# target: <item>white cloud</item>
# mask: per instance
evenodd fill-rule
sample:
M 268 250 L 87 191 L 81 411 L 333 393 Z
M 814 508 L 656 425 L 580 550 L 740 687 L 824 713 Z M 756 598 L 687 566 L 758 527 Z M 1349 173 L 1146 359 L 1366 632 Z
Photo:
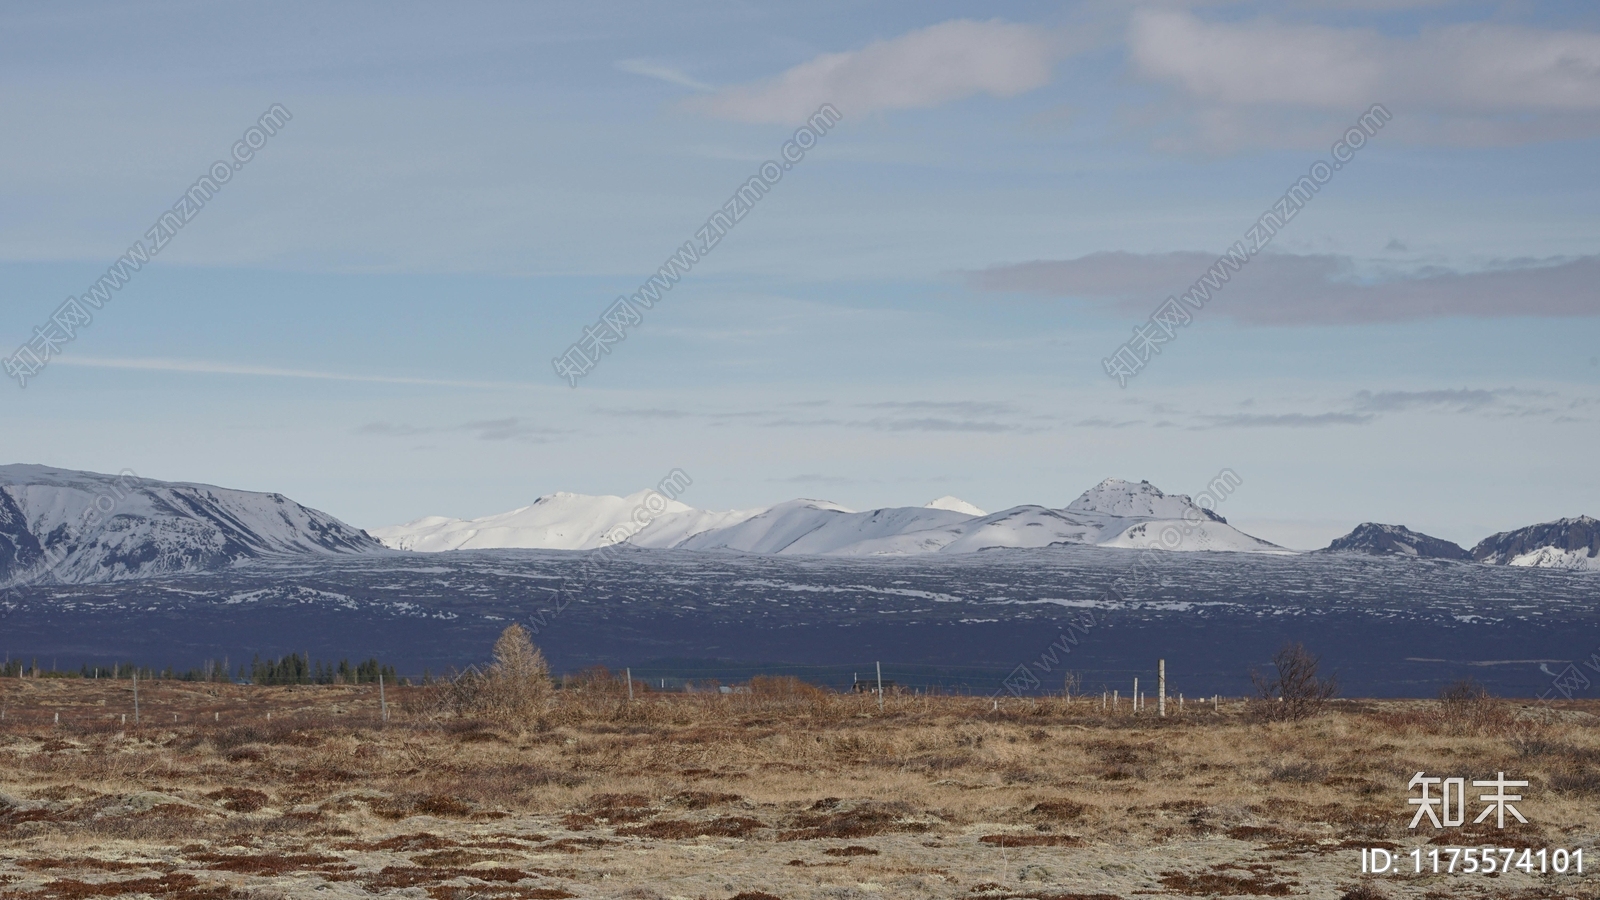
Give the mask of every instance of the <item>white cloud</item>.
M 831 103 L 848 115 L 863 115 L 882 110 L 925 108 L 983 93 L 1006 98 L 1046 85 L 1062 47 L 1044 28 L 998 21 L 952 20 L 871 44 L 859 50 L 821 55 L 766 81 L 726 88 L 711 96 L 687 101 L 688 108 L 712 116 L 740 121 L 793 124 L 805 121 L 824 103 Z
M 1367 275 L 1358 261 L 1345 256 L 1262 253 L 1237 272 L 1217 292 L 1207 309 L 1249 325 L 1338 325 L 1461 317 L 1600 317 L 1600 256 L 1539 260 L 1509 260 L 1484 270 L 1465 272 L 1435 270 Z M 969 282 L 980 289 L 1031 293 L 1088 299 L 1134 314 L 1146 313 L 1165 298 L 1183 291 L 1214 264 L 1217 255 L 1196 250 L 1151 254 L 1104 252 L 1069 260 L 1029 262 L 995 267 L 969 275 Z
M 1207 22 L 1183 11 L 1140 11 L 1132 17 L 1128 40 L 1133 66 L 1146 78 L 1172 85 L 1200 105 L 1193 116 L 1199 142 L 1215 148 L 1254 141 L 1250 133 L 1263 133 L 1263 114 L 1311 110 L 1344 115 L 1380 102 L 1403 113 L 1403 131 L 1409 140 L 1437 143 L 1501 144 L 1584 136 L 1600 132 L 1600 34 L 1581 31 L 1555 31 L 1494 24 L 1470 23 L 1428 29 L 1411 38 L 1395 38 L 1370 29 L 1284 24 L 1263 19 L 1225 23 Z
M 1133 61 L 1144 76 L 1175 84 L 1196 99 L 1224 104 L 1281 103 L 1321 107 L 1352 108 L 1372 103 L 1385 69 L 1375 50 L 1379 37 L 1374 33 L 1313 26 L 1285 26 L 1269 23 L 1208 24 L 1187 13 L 1144 11 L 1134 15 L 1128 40 Z
M 388 384 L 448 387 L 481 390 L 551 390 L 548 385 L 524 382 L 499 382 L 458 380 L 405 376 L 370 375 L 240 364 L 201 360 L 158 358 L 99 358 L 68 354 L 51 361 L 49 365 L 189 374 L 213 374 Z
M 619 71 L 643 76 L 699 91 L 713 91 L 714 87 L 691 77 L 679 69 L 642 59 L 618 60 L 614 65 Z

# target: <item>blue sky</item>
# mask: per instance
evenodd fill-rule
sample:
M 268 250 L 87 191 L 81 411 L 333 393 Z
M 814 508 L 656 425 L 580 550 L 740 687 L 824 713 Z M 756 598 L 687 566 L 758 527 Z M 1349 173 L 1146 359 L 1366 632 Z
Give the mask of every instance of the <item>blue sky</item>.
M 680 467 L 696 481 L 681 500 L 716 509 L 812 496 L 867 509 L 954 494 L 991 510 L 1026 502 L 1061 505 L 1107 475 L 1195 493 L 1222 467 L 1244 479 L 1222 514 L 1263 538 L 1311 548 L 1365 520 L 1398 523 L 1463 542 L 1536 521 L 1600 511 L 1600 293 L 1593 278 L 1600 248 L 1600 9 L 1586 3 L 1323 2 L 1291 3 L 563 4 L 8 4 L 0 22 L 0 346 L 23 345 L 69 295 L 80 295 L 275 103 L 293 116 L 25 388 L 0 384 L 0 459 L 279 491 L 361 526 L 506 511 L 547 492 L 632 493 Z M 621 294 L 633 291 L 793 135 L 797 116 L 827 102 L 844 117 L 574 390 L 550 365 Z M 1160 302 L 1186 288 L 1376 102 L 1394 116 L 1125 389 L 1101 365 Z

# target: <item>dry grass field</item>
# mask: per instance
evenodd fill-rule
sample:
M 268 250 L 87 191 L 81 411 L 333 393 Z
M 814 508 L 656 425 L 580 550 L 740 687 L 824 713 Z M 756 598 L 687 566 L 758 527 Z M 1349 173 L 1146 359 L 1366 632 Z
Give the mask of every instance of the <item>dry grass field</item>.
M 1389 897 L 1600 898 L 1600 880 L 1588 875 L 1360 875 L 1360 849 L 1473 844 L 1586 849 L 1600 868 L 1600 703 L 1534 708 L 1515 702 L 1336 702 L 1322 715 L 1295 722 L 1259 720 L 1241 701 L 1157 717 L 1100 711 L 1100 698 L 1023 700 L 914 696 L 835 695 L 777 680 L 746 694 L 640 692 L 632 703 L 616 681 L 592 680 L 544 699 L 535 720 L 440 714 L 436 688 L 389 688 L 390 722 L 382 722 L 376 686 L 258 686 L 142 681 L 137 727 L 129 681 L 0 678 L 0 897 L 34 900 L 145 895 L 184 898 L 370 897 L 467 898 L 890 898 Z M 1406 782 L 1418 771 L 1483 778 L 1500 771 L 1532 781 L 1520 806 L 1531 822 L 1514 828 L 1409 832 Z

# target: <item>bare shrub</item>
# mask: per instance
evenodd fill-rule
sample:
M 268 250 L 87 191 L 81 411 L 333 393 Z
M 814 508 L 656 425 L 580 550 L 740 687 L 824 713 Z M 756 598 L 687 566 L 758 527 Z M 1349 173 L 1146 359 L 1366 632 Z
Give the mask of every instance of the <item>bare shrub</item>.
M 444 686 L 444 704 L 451 713 L 521 730 L 534 725 L 546 710 L 552 691 L 547 661 L 540 650 L 532 643 L 526 630 L 514 623 L 503 631 L 493 647 L 494 663 L 482 671 L 470 670 Z
M 1292 763 L 1274 766 L 1271 770 L 1270 777 L 1275 781 L 1301 783 L 1320 783 L 1327 779 L 1331 773 L 1329 767 L 1319 763 L 1306 761 Z
M 1447 729 L 1456 733 L 1482 734 L 1501 731 L 1511 725 L 1515 717 L 1505 703 L 1496 698 L 1482 685 L 1470 678 L 1455 681 L 1440 692 L 1440 699 Z
M 1256 713 L 1264 718 L 1289 721 L 1295 721 L 1321 714 L 1329 700 L 1337 694 L 1337 683 L 1334 677 L 1322 678 L 1318 673 L 1320 659 L 1299 643 L 1287 643 L 1272 657 L 1276 676 L 1269 679 L 1254 671 L 1250 674 L 1257 693 Z
M 1081 674 L 1075 671 L 1067 671 L 1064 676 L 1063 683 L 1063 698 L 1069 701 L 1080 692 L 1082 681 Z

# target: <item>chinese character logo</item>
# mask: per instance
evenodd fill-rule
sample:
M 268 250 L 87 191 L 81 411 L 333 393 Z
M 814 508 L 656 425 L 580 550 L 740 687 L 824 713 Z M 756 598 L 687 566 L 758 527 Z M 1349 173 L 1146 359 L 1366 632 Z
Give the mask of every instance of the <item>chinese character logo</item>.
M 1407 803 L 1418 808 L 1408 827 L 1415 830 L 1425 816 L 1434 828 L 1461 827 L 1465 822 L 1467 810 L 1466 779 L 1462 777 L 1441 778 L 1428 776 L 1422 772 L 1417 772 L 1407 785 L 1408 791 L 1418 791 L 1420 796 L 1409 798 Z M 1506 793 L 1507 788 L 1528 787 L 1529 781 L 1507 780 L 1504 772 L 1499 772 L 1495 780 L 1474 780 L 1471 785 L 1476 788 L 1492 788 L 1493 792 L 1478 795 L 1478 800 L 1486 805 L 1474 820 L 1473 824 L 1482 824 L 1492 813 L 1496 819 L 1496 829 L 1504 829 L 1507 812 L 1519 823 L 1527 824 L 1527 820 L 1512 803 L 1523 801 L 1523 795 Z M 1437 797 L 1432 793 L 1438 787 Z

